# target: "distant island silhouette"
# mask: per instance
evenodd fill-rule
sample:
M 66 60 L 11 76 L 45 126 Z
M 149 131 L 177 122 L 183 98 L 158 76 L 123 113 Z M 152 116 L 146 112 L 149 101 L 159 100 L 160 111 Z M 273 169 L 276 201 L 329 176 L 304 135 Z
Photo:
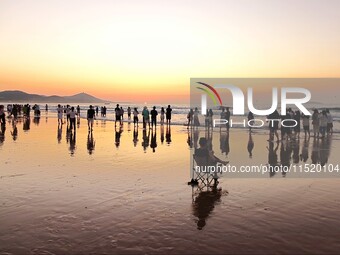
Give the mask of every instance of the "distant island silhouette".
M 86 93 L 80 93 L 70 96 L 59 96 L 55 95 L 49 96 L 34 94 L 30 94 L 22 91 L 16 90 L 8 90 L 0 92 L 0 102 L 25 102 L 30 103 L 28 102 L 41 103 L 48 103 L 46 102 L 53 103 L 103 103 L 110 102 L 109 100 L 105 100 L 97 98 Z

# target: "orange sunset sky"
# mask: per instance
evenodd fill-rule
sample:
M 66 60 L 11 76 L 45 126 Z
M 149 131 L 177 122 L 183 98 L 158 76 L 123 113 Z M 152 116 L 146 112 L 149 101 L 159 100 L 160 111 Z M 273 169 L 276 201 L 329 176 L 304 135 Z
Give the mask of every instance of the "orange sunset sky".
M 71 1 L 21 0 L 1 0 L 0 8 L 0 90 L 22 90 L 29 93 L 67 95 L 83 92 L 102 98 L 115 101 L 156 102 L 188 102 L 190 77 L 340 77 L 340 1 L 290 0 L 285 1 L 267 0 L 239 0 L 235 1 L 221 0 L 204 1 L 196 0 L 153 1 L 149 0 L 103 1 L 75 0 Z

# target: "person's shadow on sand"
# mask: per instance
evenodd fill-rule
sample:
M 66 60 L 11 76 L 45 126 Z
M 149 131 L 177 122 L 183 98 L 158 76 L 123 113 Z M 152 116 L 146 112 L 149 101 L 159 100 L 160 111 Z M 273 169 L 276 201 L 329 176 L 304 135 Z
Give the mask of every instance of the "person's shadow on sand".
M 198 218 L 197 223 L 197 229 L 202 230 L 206 224 L 206 221 L 215 207 L 215 204 L 220 202 L 221 200 L 222 193 L 222 189 L 215 186 L 214 186 L 209 190 L 205 191 L 201 191 L 194 201 L 193 206 L 193 215 L 197 217 Z

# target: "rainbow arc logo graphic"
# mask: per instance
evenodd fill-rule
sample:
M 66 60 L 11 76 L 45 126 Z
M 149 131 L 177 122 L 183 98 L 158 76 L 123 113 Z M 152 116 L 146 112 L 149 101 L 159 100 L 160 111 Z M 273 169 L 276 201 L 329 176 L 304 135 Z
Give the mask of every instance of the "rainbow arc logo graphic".
M 205 92 L 212 100 L 214 104 L 214 105 L 218 105 L 218 103 L 219 101 L 219 105 L 222 106 L 222 102 L 221 98 L 219 94 L 216 90 L 215 88 L 208 84 L 201 82 L 196 82 L 199 84 L 205 87 L 201 88 L 203 87 L 196 87 L 196 88 L 201 90 Z M 218 99 L 218 102 L 217 101 Z

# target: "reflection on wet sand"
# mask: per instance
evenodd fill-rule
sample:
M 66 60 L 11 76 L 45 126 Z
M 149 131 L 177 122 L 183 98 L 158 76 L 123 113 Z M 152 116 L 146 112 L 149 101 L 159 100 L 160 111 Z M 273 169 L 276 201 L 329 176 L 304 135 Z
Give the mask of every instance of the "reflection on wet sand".
M 76 132 L 71 130 L 70 128 L 69 131 L 69 150 L 72 157 L 75 153 L 76 149 Z
M 154 130 L 153 128 L 151 131 L 151 142 L 150 147 L 151 147 L 153 152 L 155 152 L 157 145 L 157 134 L 156 129 Z
M 89 155 L 92 155 L 95 148 L 95 141 L 93 136 L 93 132 L 89 132 L 88 134 L 87 141 L 87 150 Z
M 0 129 L 0 146 L 4 143 L 5 139 L 6 125 L 2 123 Z
M 35 116 L 33 119 L 33 123 L 38 126 L 40 122 L 40 116 Z
M 117 126 L 119 127 L 115 126 L 115 143 L 117 149 L 120 146 L 121 136 L 123 132 L 123 126 L 121 125 Z
M 60 145 L 62 138 L 62 125 L 58 125 L 57 136 L 57 140 Z
M 16 141 L 17 140 L 18 134 L 17 122 L 18 121 L 14 120 L 12 122 L 12 129 L 11 133 L 13 140 L 14 141 Z
M 275 142 L 269 142 L 269 145 L 267 146 L 268 152 L 268 163 L 270 167 L 271 165 L 271 169 L 275 169 L 275 167 L 279 166 L 278 157 L 277 153 L 279 146 L 279 142 L 273 143 Z M 271 170 L 269 173 L 270 177 L 273 177 L 275 175 L 275 171 Z
M 148 131 L 145 129 L 143 129 L 143 135 L 142 146 L 144 150 L 144 153 L 149 146 L 150 136 L 150 129 L 148 129 Z
M 165 143 L 164 142 L 164 124 L 161 124 L 160 128 L 160 132 L 161 134 L 160 136 L 161 144 Z
M 193 190 L 193 205 L 192 203 L 193 211 L 193 215 L 197 218 L 196 222 L 197 226 L 197 229 L 202 230 L 206 224 L 206 222 L 208 218 L 214 209 L 217 204 L 221 201 L 222 192 L 222 188 L 217 188 L 217 186 L 214 186 L 210 188 L 207 188 L 207 190 L 199 190 L 196 194 Z
M 30 129 L 30 124 L 31 122 L 30 117 L 24 117 L 23 128 L 24 131 L 29 131 Z
M 300 155 L 300 159 L 302 163 L 303 162 L 306 163 L 309 157 L 309 142 L 310 138 L 305 137 L 303 144 L 302 150 Z
M 230 151 L 229 140 L 229 132 L 222 132 L 222 129 L 220 132 L 220 147 L 221 153 L 226 155 L 226 157 L 227 157 Z
M 249 154 L 249 158 L 252 158 L 252 152 L 254 148 L 254 142 L 252 138 L 252 132 L 249 132 L 249 137 L 247 146 L 247 150 Z
M 107 131 L 100 129 L 101 123 L 92 132 L 88 132 L 85 120 L 76 134 L 61 125 L 57 128 L 58 145 L 56 139 L 56 120 L 49 119 L 49 124 L 42 122 L 23 135 L 21 122 L 6 125 L 8 130 L 0 130 L 0 151 L 4 159 L 1 166 L 4 176 L 23 174 L 17 177 L 2 178 L 3 217 L 9 217 L 13 222 L 3 222 L 1 235 L 5 245 L 4 251 L 11 253 L 8 245 L 15 246 L 19 241 L 22 247 L 28 247 L 23 254 L 42 246 L 47 253 L 64 254 L 59 241 L 61 236 L 52 231 L 31 242 L 30 235 L 32 228 L 41 233 L 48 229 L 55 230 L 64 229 L 64 240 L 76 248 L 80 229 L 84 228 L 84 243 L 91 244 L 91 240 L 98 239 L 109 248 L 98 251 L 91 245 L 83 249 L 90 249 L 95 254 L 108 251 L 112 246 L 112 240 L 117 240 L 122 249 L 111 251 L 117 253 L 132 252 L 129 248 L 136 243 L 123 243 L 128 239 L 144 245 L 139 252 L 164 254 L 164 250 L 159 251 L 159 244 L 181 254 L 185 250 L 199 255 L 201 247 L 207 247 L 206 254 L 217 254 L 213 247 L 236 251 L 239 239 L 244 245 L 244 252 L 257 248 L 261 242 L 248 236 L 266 236 L 279 228 L 283 234 L 265 245 L 279 247 L 281 252 L 288 247 L 301 247 L 292 237 L 282 244 L 281 239 L 288 233 L 299 230 L 300 223 L 307 227 L 317 225 L 321 216 L 324 226 L 331 230 L 322 237 L 318 237 L 314 227 L 307 229 L 308 245 L 318 239 L 323 241 L 324 251 L 334 251 L 337 247 L 327 246 L 337 232 L 330 227 L 339 225 L 332 214 L 339 206 L 334 202 L 338 193 L 334 193 L 339 182 L 322 181 L 316 186 L 318 181 L 299 180 L 290 182 L 281 180 L 242 180 L 221 178 L 216 185 L 199 185 L 191 187 L 184 186 L 189 174 L 186 170 L 188 166 L 189 152 L 199 147 L 199 139 L 206 136 L 210 147 L 218 157 L 229 160 L 233 163 L 282 165 L 296 160 L 310 162 L 313 147 L 313 158 L 322 165 L 334 160 L 334 155 L 330 155 L 331 136 L 326 139 L 294 139 L 277 142 L 266 142 L 267 135 L 256 131 L 250 135 L 244 131 L 228 132 L 223 128 L 207 134 L 202 128 L 171 127 L 158 126 L 156 131 L 136 129 L 119 137 L 119 149 L 115 148 L 115 132 L 120 132 L 119 126 L 115 131 L 111 122 L 107 122 Z M 195 246 L 196 239 L 190 237 L 205 234 L 200 247 Z M 255 144 L 251 150 L 253 157 L 250 161 L 248 146 L 251 142 Z M 268 217 L 278 224 L 274 228 L 267 224 Z M 13 142 L 10 135 L 14 133 L 17 126 L 17 141 Z M 229 244 L 216 237 L 231 238 L 235 237 Z M 42 153 L 38 163 L 34 162 L 36 153 Z M 313 182 L 307 197 L 303 191 Z M 289 203 L 291 211 L 290 215 L 283 207 Z M 17 155 L 11 155 L 15 148 L 22 148 Z M 170 226 L 172 230 L 163 235 L 163 230 Z M 180 239 L 183 250 L 176 250 Z M 111 222 L 112 228 L 107 229 L 107 222 Z M 229 190 L 231 197 L 223 197 Z M 162 147 L 162 132 L 165 141 Z M 33 220 L 29 223 L 26 214 Z M 285 196 L 279 196 L 290 189 Z M 156 239 L 148 239 L 153 234 Z M 281 173 L 276 173 L 277 177 L 281 177 Z M 301 198 L 307 203 L 300 203 Z M 22 226 L 19 230 L 15 224 Z M 6 134 L 10 138 L 4 140 Z M 19 161 L 11 159 L 19 157 Z
M 309 136 L 300 137 L 301 136 L 293 136 L 287 137 L 279 142 L 274 142 L 273 140 L 269 140 L 266 147 L 268 151 L 268 166 L 284 166 L 288 167 L 292 164 L 306 163 L 319 164 L 324 167 L 327 164 L 331 148 L 332 136 L 331 134 L 321 138 L 312 138 L 311 142 Z M 200 132 L 204 132 L 209 150 L 217 152 L 214 146 L 219 146 L 220 155 L 224 155 L 229 159 L 231 151 L 230 138 L 235 134 L 222 128 L 214 130 L 210 125 L 206 128 L 200 128 L 192 126 L 187 127 L 187 135 L 186 140 L 188 148 L 192 151 L 198 148 L 198 141 L 200 136 Z M 151 152 L 156 153 L 158 145 L 157 140 L 158 138 L 161 144 L 165 142 L 168 146 L 172 143 L 171 130 L 171 125 L 166 124 L 162 124 L 154 129 L 142 129 L 142 138 L 141 143 L 144 153 L 150 146 Z M 8 118 L 8 124 L 11 128 L 10 133 L 14 142 L 19 137 L 18 126 L 22 124 L 22 128 L 25 132 L 30 130 L 31 118 L 27 117 L 14 119 Z M 68 149 L 71 156 L 74 156 L 76 151 L 76 133 L 71 132 L 67 124 L 65 133 L 66 142 L 69 146 Z M 258 134 L 253 131 L 248 133 L 247 147 L 247 151 L 249 158 L 254 158 L 254 151 L 256 151 L 254 137 L 261 137 L 265 139 L 262 133 Z M 129 131 L 131 127 L 131 123 L 126 123 L 116 126 L 114 131 L 115 137 L 114 143 L 117 149 L 120 147 L 124 125 L 126 125 Z M 131 134 L 134 147 L 140 142 L 139 137 L 139 127 L 135 125 Z M 88 139 L 88 151 L 91 156 L 94 149 L 93 134 L 89 134 Z M 58 125 L 57 134 L 57 140 L 60 145 L 62 143 L 63 129 L 63 125 Z M 6 124 L 1 127 L 0 142 L 4 144 L 5 138 Z M 105 128 L 107 124 L 105 120 L 101 120 L 96 122 L 98 126 Z M 39 118 L 34 117 L 33 122 L 38 125 L 39 123 Z M 219 145 L 214 143 L 214 139 L 219 140 Z M 275 172 L 270 172 L 270 177 L 274 176 Z M 287 172 L 282 172 L 282 176 L 286 176 Z M 157 136 L 158 127 L 161 135 Z M 80 123 L 77 118 L 78 130 Z M 279 156 L 276 154 L 280 151 Z
M 133 141 L 134 147 L 136 147 L 139 140 L 138 139 L 138 128 L 135 127 L 133 133 Z
M 171 140 L 171 125 L 167 124 L 166 129 L 166 142 L 169 146 L 170 145 L 172 141 Z

